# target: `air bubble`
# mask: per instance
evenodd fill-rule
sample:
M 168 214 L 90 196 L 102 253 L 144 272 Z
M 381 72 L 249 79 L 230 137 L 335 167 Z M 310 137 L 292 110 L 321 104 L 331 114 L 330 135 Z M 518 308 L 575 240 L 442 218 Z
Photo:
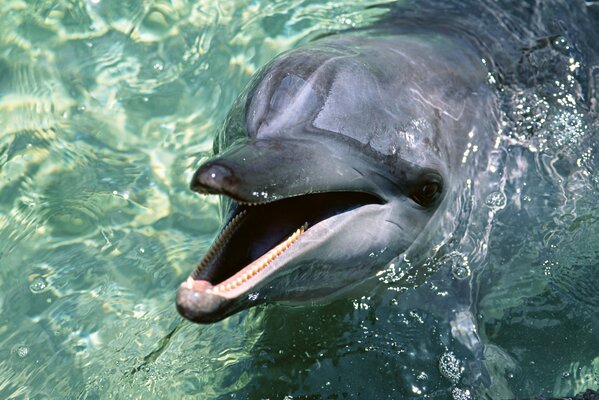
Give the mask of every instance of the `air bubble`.
M 454 400 L 469 400 L 471 399 L 470 390 L 466 389 L 454 388 L 452 391 L 452 396 Z
M 439 262 L 440 267 L 449 268 L 449 269 L 453 277 L 457 279 L 464 279 L 470 276 L 471 272 L 469 265 L 469 260 L 468 256 L 463 254 L 459 252 L 453 252 L 443 257 Z
M 164 64 L 161 62 L 157 61 L 153 63 L 152 68 L 157 72 L 162 72 L 164 69 Z
M 461 376 L 463 369 L 461 362 L 452 352 L 448 352 L 443 354 L 439 362 L 439 369 L 441 374 L 450 381 L 455 384 L 458 382 Z
M 32 282 L 31 281 L 29 288 L 32 293 L 40 293 L 44 291 L 45 291 L 48 286 L 48 282 L 47 281 L 44 277 L 41 276 L 35 277 Z
M 27 346 L 23 345 L 19 345 L 19 346 L 15 348 L 14 353 L 20 358 L 26 358 L 29 353 L 29 349 Z
M 486 199 L 485 204 L 490 207 L 493 208 L 502 208 L 505 206 L 506 202 L 506 198 L 504 194 L 501 192 L 497 191 L 489 194 Z
M 452 267 L 452 275 L 457 279 L 464 279 L 470 276 L 470 270 L 468 266 L 460 263 L 458 264 L 454 264 Z

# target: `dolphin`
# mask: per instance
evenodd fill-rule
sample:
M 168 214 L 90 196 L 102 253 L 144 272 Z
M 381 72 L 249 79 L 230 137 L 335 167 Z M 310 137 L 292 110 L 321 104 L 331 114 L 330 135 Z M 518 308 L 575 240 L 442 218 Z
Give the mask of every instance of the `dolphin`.
M 202 194 L 220 194 L 226 222 L 203 259 L 177 291 L 176 304 L 181 316 L 198 323 L 211 323 L 257 304 L 276 301 L 301 302 L 333 297 L 363 282 L 403 254 L 425 255 L 432 233 L 440 228 L 467 181 L 479 166 L 466 160 L 469 152 L 484 157 L 497 130 L 498 102 L 488 82 L 488 68 L 476 47 L 466 39 L 452 33 L 429 31 L 399 32 L 392 29 L 367 29 L 326 37 L 280 55 L 259 71 L 234 103 L 214 143 L 214 157 L 202 164 L 191 178 L 191 189 Z

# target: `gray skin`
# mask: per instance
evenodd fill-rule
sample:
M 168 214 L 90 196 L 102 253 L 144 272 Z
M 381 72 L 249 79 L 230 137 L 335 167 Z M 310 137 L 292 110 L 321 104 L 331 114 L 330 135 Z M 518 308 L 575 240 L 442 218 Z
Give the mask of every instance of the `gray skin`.
M 184 317 L 199 324 L 213 322 L 260 303 L 274 301 L 307 301 L 334 296 L 369 279 L 401 254 L 427 256 L 433 234 L 449 235 L 447 226 L 466 180 L 474 176 L 481 165 L 467 158 L 468 146 L 476 143 L 478 160 L 485 157 L 496 129 L 497 102 L 487 83 L 488 71 L 476 49 L 466 41 L 445 32 L 401 32 L 369 30 L 327 37 L 281 55 L 260 71 L 234 105 L 215 143 L 215 157 L 200 166 L 192 180 L 191 189 L 202 194 L 221 194 L 227 199 L 223 204 L 228 220 L 244 209 L 247 217 L 202 271 L 196 270 L 177 292 L 177 308 Z M 228 294 L 212 292 L 213 287 L 292 234 L 304 222 L 309 222 L 307 231 L 263 271 Z

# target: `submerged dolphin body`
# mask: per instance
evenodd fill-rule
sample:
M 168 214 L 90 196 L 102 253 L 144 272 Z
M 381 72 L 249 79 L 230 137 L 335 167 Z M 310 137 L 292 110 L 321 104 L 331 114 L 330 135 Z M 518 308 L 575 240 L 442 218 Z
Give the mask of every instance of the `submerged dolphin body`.
M 350 32 L 325 38 L 279 56 L 257 74 L 233 107 L 215 144 L 215 157 L 200 166 L 192 179 L 191 188 L 198 193 L 226 195 L 226 224 L 198 268 L 181 284 L 177 296 L 177 309 L 187 319 L 201 323 L 214 322 L 259 303 L 269 301 L 303 301 L 331 296 L 368 279 L 399 255 L 408 253 L 415 257 L 426 254 L 431 235 L 449 220 L 466 181 L 476 173 L 482 163 L 465 162 L 468 154 L 474 152 L 482 159 L 488 152 L 498 123 L 496 98 L 488 83 L 488 70 L 478 50 L 457 35 L 432 31 L 397 32 L 387 29 Z

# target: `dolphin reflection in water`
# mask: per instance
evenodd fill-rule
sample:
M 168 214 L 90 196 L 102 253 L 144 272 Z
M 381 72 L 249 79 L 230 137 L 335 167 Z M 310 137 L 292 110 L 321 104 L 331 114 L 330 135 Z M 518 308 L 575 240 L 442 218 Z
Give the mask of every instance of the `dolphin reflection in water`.
M 451 236 L 458 223 L 463 193 L 471 185 L 485 185 L 482 178 L 501 123 L 501 108 L 494 78 L 505 65 L 503 78 L 508 80 L 510 68 L 522 48 L 516 33 L 506 34 L 509 24 L 501 28 L 508 46 L 501 52 L 490 28 L 476 40 L 468 32 L 468 20 L 448 17 L 436 21 L 407 13 L 390 23 L 325 37 L 278 56 L 258 72 L 232 108 L 214 144 L 214 157 L 202 164 L 192 178 L 191 189 L 199 193 L 223 195 L 226 223 L 203 259 L 177 292 L 177 310 L 186 318 L 197 323 L 211 323 L 259 303 L 280 301 L 299 302 L 334 296 L 365 281 L 404 255 L 415 261 L 432 257 L 432 238 Z M 553 24 L 538 35 L 550 35 Z

